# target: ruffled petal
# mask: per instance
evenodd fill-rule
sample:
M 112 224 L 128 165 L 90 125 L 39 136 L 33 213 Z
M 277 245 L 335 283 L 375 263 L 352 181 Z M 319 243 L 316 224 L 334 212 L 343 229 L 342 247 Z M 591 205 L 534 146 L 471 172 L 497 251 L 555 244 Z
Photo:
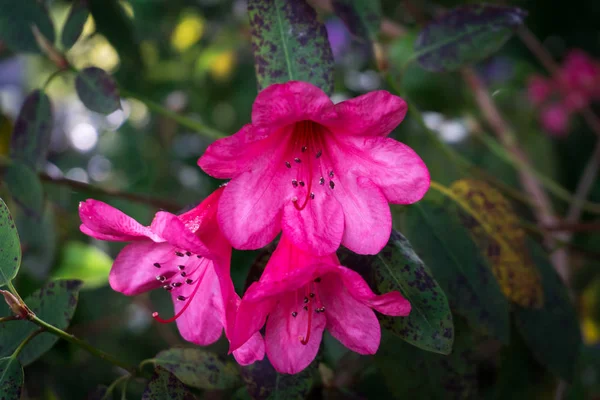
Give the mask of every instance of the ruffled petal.
M 240 365 L 248 365 L 261 360 L 264 358 L 265 352 L 264 340 L 262 336 L 257 332 L 243 345 L 233 352 L 233 356 Z
M 158 237 L 148 228 L 140 224 L 132 218 L 115 208 L 103 202 L 91 199 L 89 199 L 79 204 L 79 213 L 82 224 L 88 229 L 82 229 L 82 232 L 99 240 L 124 241 L 131 241 L 151 239 L 158 242 L 162 240 Z
M 342 279 L 335 274 L 329 274 L 323 276 L 319 289 L 320 300 L 325 308 L 325 313 L 327 320 L 327 330 L 345 346 L 351 350 L 360 354 L 374 354 L 379 346 L 381 333 L 379 322 L 372 309 L 350 295 L 344 285 Z
M 409 315 L 411 308 L 409 301 L 402 296 L 399 292 L 391 292 L 381 295 L 375 295 L 361 276 L 357 272 L 339 265 L 337 273 L 342 279 L 344 285 L 348 291 L 355 299 L 385 315 L 396 316 L 405 316 Z
M 198 237 L 191 232 L 177 216 L 167 212 L 158 212 L 155 216 L 150 227 L 155 234 L 167 241 L 176 248 L 204 256 L 210 256 L 211 253 L 204 243 L 202 243 Z
M 252 114 L 252 124 L 260 127 L 264 126 L 272 129 L 286 126 L 302 120 L 308 120 L 327 125 L 336 115 L 333 104 L 327 95 L 319 88 L 309 83 L 300 81 L 290 81 L 285 83 L 271 85 L 260 92 L 253 105 Z
M 238 349 L 251 339 L 265 324 L 268 315 L 276 304 L 276 300 L 270 299 L 255 302 L 247 301 L 243 298 L 238 308 L 234 325 L 230 335 L 230 352 Z
M 291 292 L 280 298 L 279 303 L 269 317 L 266 328 L 265 343 L 267 355 L 274 368 L 280 373 L 293 374 L 300 372 L 312 362 L 318 352 L 326 322 L 324 314 L 315 312 L 312 308 L 307 311 L 301 309 L 295 297 Z M 308 330 L 310 324 L 310 335 L 307 344 L 302 344 L 301 340 L 307 337 Z M 313 314 L 309 325 L 309 313 Z M 297 312 L 297 316 L 293 317 L 291 312 Z
M 174 250 L 173 246 L 167 243 L 157 243 L 147 240 L 147 241 L 130 244 L 121 250 L 114 262 L 109 275 L 109 283 L 113 290 L 120 292 L 126 295 L 136 295 L 143 292 L 160 287 L 163 284 L 155 278 L 159 275 L 163 275 L 167 279 L 174 275 L 176 270 L 175 268 L 155 268 L 154 263 L 169 265 L 174 261 Z
M 338 119 L 335 125 L 330 127 L 335 135 L 368 136 L 387 136 L 405 117 L 407 110 L 407 105 L 404 100 L 385 91 L 380 90 L 371 92 L 366 94 L 337 104 L 335 108 L 338 114 Z

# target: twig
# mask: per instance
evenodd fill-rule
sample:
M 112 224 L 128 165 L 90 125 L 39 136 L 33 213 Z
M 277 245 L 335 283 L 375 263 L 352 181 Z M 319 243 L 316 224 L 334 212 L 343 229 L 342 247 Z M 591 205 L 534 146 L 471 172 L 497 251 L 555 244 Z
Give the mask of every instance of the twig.
M 16 358 L 27 344 L 34 338 L 45 330 L 44 328 L 41 328 L 36 330 L 27 336 L 19 345 L 15 350 L 11 356 L 12 358 Z
M 600 221 L 593 221 L 595 222 L 583 223 L 578 223 L 562 222 L 554 225 L 542 226 L 542 229 L 549 231 L 559 231 L 582 232 L 589 232 L 600 231 Z

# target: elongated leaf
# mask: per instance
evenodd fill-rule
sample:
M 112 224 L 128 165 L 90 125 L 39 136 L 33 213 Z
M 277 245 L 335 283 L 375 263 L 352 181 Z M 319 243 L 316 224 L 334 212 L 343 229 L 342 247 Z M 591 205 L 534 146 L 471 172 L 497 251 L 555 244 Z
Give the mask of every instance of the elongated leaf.
M 168 371 L 160 367 L 157 367 L 153 376 L 149 381 L 143 393 L 142 400 L 161 400 L 165 399 L 180 400 L 191 400 L 195 398 L 188 390 L 182 382 L 178 380 L 175 376 Z
M 50 282 L 24 300 L 31 310 L 41 319 L 61 329 L 67 329 L 76 308 L 81 281 L 71 280 L 60 280 Z M 10 356 L 20 342 L 39 327 L 27 321 L 13 321 L 11 322 L 0 323 L 0 357 Z M 25 366 L 34 361 L 50 349 L 59 338 L 54 335 L 46 332 L 38 335 L 28 343 L 18 356 L 19 361 Z M 8 306 L 2 305 L 0 309 L 0 315 L 10 315 Z
M 415 250 L 431 270 L 448 298 L 452 309 L 464 316 L 472 326 L 482 328 L 505 343 L 509 342 L 509 310 L 508 303 L 486 262 L 471 239 L 468 232 L 460 223 L 454 211 L 448 207 L 442 207 L 426 201 L 409 207 L 406 214 L 406 234 Z
M 21 248 L 18 234 L 15 223 L 9 210 L 4 202 L 0 197 L 0 286 L 3 286 L 12 280 L 17 275 L 21 261 Z
M 485 182 L 469 179 L 463 179 L 452 183 L 451 190 L 477 214 L 480 221 L 463 212 L 459 213 L 463 223 L 469 230 L 473 239 L 487 259 L 498 282 L 504 294 L 512 301 L 522 306 L 527 307 L 540 308 L 543 303 L 543 293 L 540 276 L 531 259 L 526 244 L 526 234 L 509 202 L 495 189 Z
M 79 242 L 69 242 L 64 245 L 58 268 L 52 272 L 53 279 L 76 279 L 82 281 L 85 289 L 92 289 L 108 284 L 108 276 L 113 262 L 112 258 L 98 248 Z
M 225 389 L 232 388 L 240 383 L 238 370 L 233 363 L 213 353 L 201 349 L 191 348 L 173 348 L 158 353 L 155 359 L 155 363 L 169 371 L 185 384 L 192 387 L 203 389 Z
M 6 358 L 0 358 L 0 398 L 4 400 L 20 400 L 24 382 L 24 374 L 23 369 L 18 360 L 11 357 Z
M 120 99 L 116 83 L 110 75 L 102 69 L 95 67 L 90 67 L 84 69 L 78 73 L 75 82 L 75 88 L 80 99 L 86 107 L 93 111 L 104 114 L 109 114 L 120 108 Z
M 255 61 L 255 67 L 260 91 L 271 84 L 285 82 L 291 80 L 297 80 L 309 82 L 319 87 L 328 94 L 333 94 L 333 57 L 324 25 L 317 20 L 316 11 L 303 0 L 290 1 L 284 0 L 248 0 L 248 9 L 252 31 L 252 43 Z
M 75 0 L 68 15 L 61 34 L 61 42 L 65 50 L 69 49 L 75 44 L 82 32 L 85 24 L 90 14 L 88 9 L 87 0 Z
M 422 349 L 447 354 L 451 353 L 454 336 L 454 331 L 451 312 L 445 295 L 427 267 L 415 252 L 408 240 L 397 231 L 393 230 L 387 245 L 377 256 L 364 256 L 355 254 L 349 251 L 344 251 L 341 255 L 340 259 L 343 264 L 362 273 L 380 294 L 392 291 L 400 291 L 411 303 L 411 314 L 407 317 L 391 317 L 379 315 L 382 325 L 406 341 Z
M 313 378 L 317 368 L 317 362 L 314 362 L 305 369 L 297 374 L 291 375 L 277 373 L 266 357 L 265 358 L 250 365 L 241 367 L 241 374 L 251 398 L 255 400 L 301 400 L 306 398 L 313 384 Z
M 53 120 L 50 100 L 46 94 L 41 90 L 33 90 L 26 98 L 21 108 L 15 124 L 11 139 L 10 150 L 10 157 L 14 160 L 18 160 L 34 169 L 38 169 L 44 165 L 51 137 Z
M 55 41 L 55 34 L 53 24 L 46 8 L 41 2 L 34 0 L 21 0 L 17 1 L 5 0 L 0 0 L 0 41 L 4 42 L 9 48 L 16 52 L 39 53 L 41 52 L 33 34 L 32 26 L 37 27 L 41 34 L 51 43 Z
M 431 71 L 453 71 L 466 64 L 472 63 L 486 58 L 498 50 L 511 36 L 515 28 L 522 24 L 526 13 L 519 8 L 484 4 L 462 6 L 452 9 L 433 22 L 427 25 L 420 33 L 415 43 L 415 49 L 419 64 L 424 68 Z
M 13 161 L 6 169 L 4 173 L 4 183 L 8 188 L 13 198 L 27 216 L 34 219 L 39 220 L 43 212 L 43 188 L 37 174 L 27 165 L 18 161 Z
M 528 240 L 528 245 L 536 265 L 541 273 L 545 299 L 543 308 L 537 310 L 518 307 L 515 312 L 517 326 L 528 346 L 532 351 L 537 360 L 555 374 L 568 381 L 572 380 L 575 366 L 581 342 L 581 336 L 577 314 L 564 285 L 554 270 L 542 248 L 532 240 Z
M 376 40 L 380 29 L 381 21 L 381 5 L 379 0 L 333 0 L 334 13 L 344 21 L 349 31 L 355 36 L 359 38 L 372 41 Z

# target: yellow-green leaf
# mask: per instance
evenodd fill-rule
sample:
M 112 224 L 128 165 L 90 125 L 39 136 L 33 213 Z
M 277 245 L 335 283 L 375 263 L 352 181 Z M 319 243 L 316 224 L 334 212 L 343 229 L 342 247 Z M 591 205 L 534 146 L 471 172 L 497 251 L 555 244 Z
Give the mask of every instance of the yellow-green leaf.
M 108 275 L 113 262 L 112 258 L 104 252 L 93 246 L 78 242 L 73 241 L 66 244 L 61 255 L 58 268 L 52 274 L 53 279 L 77 279 L 83 281 L 85 290 L 104 286 L 108 281 Z

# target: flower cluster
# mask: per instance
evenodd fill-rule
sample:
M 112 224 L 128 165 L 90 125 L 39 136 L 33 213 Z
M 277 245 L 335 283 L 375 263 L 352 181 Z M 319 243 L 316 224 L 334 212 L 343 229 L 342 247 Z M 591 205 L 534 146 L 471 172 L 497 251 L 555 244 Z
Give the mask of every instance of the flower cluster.
M 397 291 L 376 296 L 359 274 L 341 265 L 335 253 L 341 244 L 359 254 L 377 254 L 388 242 L 392 222 L 388 203 L 409 204 L 421 199 L 429 187 L 429 174 L 422 160 L 408 147 L 386 136 L 404 119 L 407 107 L 403 100 L 384 91 L 377 91 L 334 105 L 325 93 L 311 84 L 293 81 L 268 87 L 259 94 L 253 106 L 252 122 L 233 135 L 213 143 L 199 160 L 199 166 L 212 177 L 231 180 L 192 210 L 178 216 L 159 211 L 149 227 L 143 226 L 119 211 L 99 201 L 88 200 L 80 204 L 81 231 L 97 239 L 130 242 L 117 256 L 108 280 L 114 290 L 131 295 L 159 288 L 171 293 L 176 315 L 165 320 L 155 312 L 152 317 L 163 323 L 176 321 L 181 334 L 186 340 L 203 346 L 215 342 L 224 330 L 234 356 L 240 364 L 248 364 L 267 356 L 277 371 L 284 373 L 297 373 L 309 365 L 316 355 L 325 329 L 348 348 L 361 354 L 374 354 L 380 344 L 380 326 L 373 310 L 392 316 L 407 316 L 410 311 L 410 303 Z M 229 273 L 231 249 L 259 249 L 272 241 L 280 234 L 279 242 L 259 280 L 251 285 L 241 299 L 235 292 Z M 266 325 L 264 338 L 259 331 Z
M 579 111 L 593 101 L 600 99 L 600 63 L 581 50 L 572 50 L 565 59 L 563 64 L 558 71 L 554 79 L 550 79 L 537 75 L 530 77 L 528 84 L 528 97 L 533 105 L 540 108 L 540 120 L 543 127 L 550 133 L 557 136 L 561 136 L 567 133 L 569 121 L 572 113 Z

